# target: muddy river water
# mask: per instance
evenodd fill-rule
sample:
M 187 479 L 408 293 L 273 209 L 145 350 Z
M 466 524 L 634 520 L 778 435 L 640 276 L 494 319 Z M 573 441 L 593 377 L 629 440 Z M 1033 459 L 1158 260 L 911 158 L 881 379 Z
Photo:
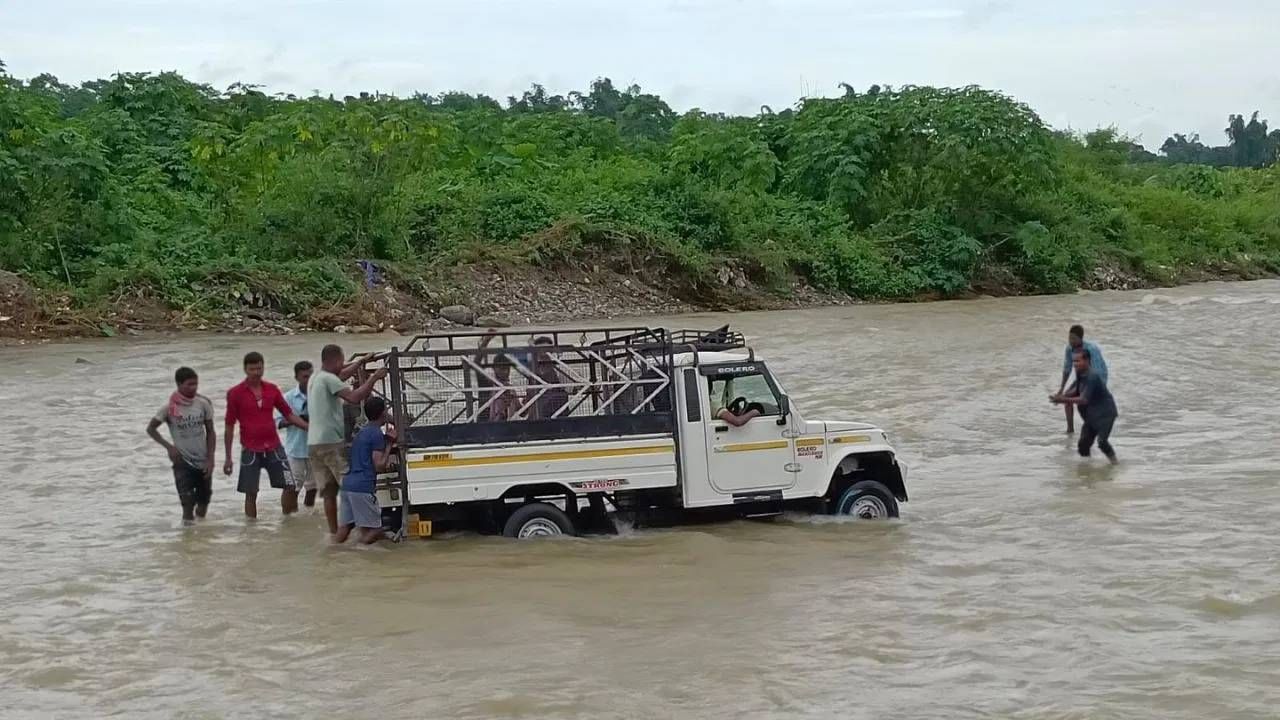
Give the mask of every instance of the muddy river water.
M 1165 290 L 678 318 L 682 327 L 734 322 L 769 360 L 806 416 L 869 420 L 885 427 L 912 468 L 900 522 L 864 523 L 803 518 L 631 533 L 616 538 L 520 543 L 470 535 L 359 551 L 325 547 L 321 517 L 311 512 L 283 521 L 265 493 L 259 522 L 243 521 L 232 482 L 218 474 L 209 520 L 183 530 L 165 455 L 142 433 L 147 419 L 168 395 L 173 367 L 192 363 L 218 406 L 249 348 L 266 353 L 269 377 L 285 386 L 294 360 L 315 355 L 326 337 L 197 336 L 141 341 L 118 340 L 0 349 L 0 402 L 6 418 L 0 442 L 0 715 L 6 718 L 436 717 L 441 718 L 1280 718 L 1280 281 Z M 1047 393 L 1056 390 L 1066 326 L 1082 321 L 1106 353 L 1121 414 L 1113 439 L 1123 462 L 1116 468 L 1076 457 Z M 345 337 L 349 349 L 374 348 L 390 339 Z

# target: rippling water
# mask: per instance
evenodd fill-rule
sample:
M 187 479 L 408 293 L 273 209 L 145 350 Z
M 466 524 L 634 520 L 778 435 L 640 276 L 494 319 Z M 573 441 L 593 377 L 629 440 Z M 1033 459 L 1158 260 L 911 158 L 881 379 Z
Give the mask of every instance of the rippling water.
M 871 524 L 804 518 L 632 533 L 617 538 L 526 543 L 465 536 L 366 550 L 325 548 L 322 517 L 311 513 L 282 521 L 264 493 L 257 524 L 242 520 L 232 481 L 217 475 L 210 519 L 184 531 L 165 456 L 143 433 L 148 416 L 166 399 L 174 366 L 192 363 L 219 404 L 247 349 L 266 352 L 269 378 L 286 385 L 293 361 L 315 355 L 324 338 L 190 337 L 142 342 L 106 341 L 0 350 L 0 395 L 8 420 L 0 437 L 0 716 L 9 717 L 169 717 L 728 718 L 1259 718 L 1280 716 L 1280 283 L 1270 281 L 1172 290 L 680 318 L 681 325 L 735 323 L 769 359 L 807 416 L 871 420 L 886 427 L 913 468 L 901 522 Z M 1044 400 L 1057 384 L 1065 327 L 1082 321 L 1107 355 L 1121 416 L 1113 440 L 1124 462 L 1115 468 L 1075 457 L 1059 411 Z M 353 350 L 390 341 L 344 338 Z

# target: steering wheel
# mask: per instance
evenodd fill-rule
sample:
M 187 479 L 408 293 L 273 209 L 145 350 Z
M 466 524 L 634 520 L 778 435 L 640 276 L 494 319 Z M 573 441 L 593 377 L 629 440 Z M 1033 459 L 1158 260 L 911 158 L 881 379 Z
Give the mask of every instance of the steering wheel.
M 725 407 L 735 415 L 740 416 L 745 414 L 750 408 L 750 404 L 748 400 L 744 395 L 736 398 Z

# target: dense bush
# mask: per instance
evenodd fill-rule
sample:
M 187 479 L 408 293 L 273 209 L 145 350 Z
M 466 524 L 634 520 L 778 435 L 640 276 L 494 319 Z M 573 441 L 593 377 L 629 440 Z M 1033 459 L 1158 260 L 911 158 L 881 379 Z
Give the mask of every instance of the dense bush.
M 1160 162 L 1109 129 L 1078 138 L 1052 132 L 1027 106 L 986 89 L 907 87 L 801 101 L 795 109 L 729 118 L 696 110 L 679 117 L 658 97 L 600 80 L 587 92 L 555 97 L 538 86 L 503 107 L 493 99 L 454 92 L 438 96 L 279 97 L 239 84 L 222 93 L 171 74 L 125 74 L 71 88 L 46 75 L 24 82 L 4 75 L 0 64 L 0 268 L 16 271 L 47 287 L 70 287 L 84 303 L 144 293 L 180 308 L 209 310 L 235 300 L 289 309 L 340 300 L 357 286 L 345 274 L 355 258 L 386 259 L 420 267 L 483 258 L 550 264 L 589 255 L 637 271 L 669 273 L 686 288 L 713 281 L 717 266 L 732 262 L 758 282 L 781 289 L 797 275 L 825 288 L 876 299 L 961 294 L 996 268 L 1034 292 L 1078 287 L 1101 265 L 1115 266 L 1153 280 L 1168 280 L 1198 266 L 1274 270 L 1280 267 L 1280 178 L 1276 169 L 1225 169 Z

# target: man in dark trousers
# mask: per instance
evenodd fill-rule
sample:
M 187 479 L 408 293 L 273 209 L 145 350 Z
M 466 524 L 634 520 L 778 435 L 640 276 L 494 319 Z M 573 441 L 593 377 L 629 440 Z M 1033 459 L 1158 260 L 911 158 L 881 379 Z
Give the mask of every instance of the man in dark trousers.
M 199 380 L 196 372 L 188 367 L 180 367 L 175 374 L 176 389 L 167 402 L 148 423 L 147 434 L 167 450 L 172 466 L 185 524 L 193 523 L 197 517 L 205 517 L 211 497 L 211 478 L 214 466 L 216 435 L 214 425 L 214 410 L 210 399 L 198 393 Z M 158 432 L 161 425 L 168 425 L 172 441 L 165 440 Z
M 1117 457 L 1109 441 L 1109 437 L 1118 414 L 1116 403 L 1107 386 L 1106 378 L 1091 367 L 1091 355 L 1087 349 L 1081 348 L 1074 353 L 1073 361 L 1077 379 L 1072 395 L 1058 394 L 1049 397 L 1052 402 L 1078 408 L 1082 416 L 1082 428 L 1078 443 L 1079 455 L 1089 457 L 1094 441 L 1113 465 L 1117 462 Z

